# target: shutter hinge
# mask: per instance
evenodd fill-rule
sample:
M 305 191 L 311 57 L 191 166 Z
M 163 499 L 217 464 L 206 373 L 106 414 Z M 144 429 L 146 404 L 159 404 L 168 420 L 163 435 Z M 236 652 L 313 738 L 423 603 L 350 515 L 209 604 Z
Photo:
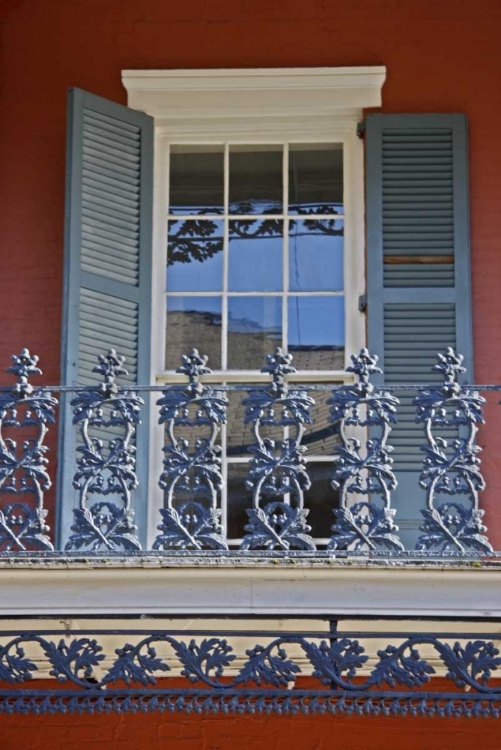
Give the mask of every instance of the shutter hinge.
M 359 296 L 358 301 L 358 308 L 359 312 L 364 313 L 368 312 L 367 311 L 367 294 L 363 294 Z
M 365 135 L 366 129 L 366 121 L 364 120 L 357 123 L 357 127 L 356 131 L 357 135 L 360 139 L 363 139 Z

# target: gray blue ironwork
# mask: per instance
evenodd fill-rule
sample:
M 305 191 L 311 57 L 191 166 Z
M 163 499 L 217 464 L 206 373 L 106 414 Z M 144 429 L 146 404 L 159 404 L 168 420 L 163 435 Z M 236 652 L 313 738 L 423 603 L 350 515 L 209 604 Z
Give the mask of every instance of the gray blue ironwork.
M 414 555 L 494 555 L 479 506 L 479 494 L 484 487 L 476 438 L 485 400 L 474 386 L 459 384 L 463 359 L 451 349 L 440 355 L 436 369 L 444 378 L 444 383 L 425 387 L 393 385 L 378 389 L 371 382 L 371 376 L 380 372 L 376 359 L 363 349 L 347 370 L 355 375 L 356 383 L 335 388 L 329 401 L 331 423 L 339 426 L 341 445 L 337 450 L 332 484 L 339 492 L 340 502 L 326 554 L 363 553 L 397 555 L 403 552 L 390 499 L 396 483 L 388 441 L 399 403 L 393 392 L 399 389 L 416 389 L 416 422 L 424 425 L 427 443 L 420 483 L 428 496 L 421 533 Z M 117 386 L 116 378 L 126 373 L 123 359 L 111 349 L 95 369 L 105 381 L 89 388 L 76 388 L 72 404 L 78 434 L 77 467 L 73 484 L 80 497 L 66 551 L 140 552 L 132 506 L 132 494 L 137 485 L 135 435 L 143 401 L 138 394 L 142 390 L 161 390 L 159 386 Z M 165 492 L 165 504 L 153 549 L 159 553 L 197 551 L 231 554 L 221 524 L 221 449 L 218 443 L 221 426 L 226 422 L 228 401 L 223 391 L 243 387 L 202 385 L 199 378 L 210 373 L 206 359 L 194 349 L 177 370 L 187 377 L 188 384 L 162 387 L 159 423 L 164 426 L 166 441 L 160 485 Z M 272 376 L 270 385 L 252 387 L 244 398 L 245 424 L 250 425 L 254 437 L 245 485 L 254 495 L 240 550 L 266 550 L 268 554 L 320 554 L 311 536 L 304 494 L 310 487 L 303 438 L 314 402 L 309 386 L 292 385 L 285 380 L 295 372 L 290 356 L 277 349 L 262 371 Z M 52 549 L 43 498 L 50 485 L 45 437 L 55 418 L 56 399 L 49 393 L 59 387 L 32 387 L 29 377 L 40 374 L 38 359 L 24 349 L 7 371 L 17 376 L 16 385 L 0 388 L 0 553 Z M 272 439 L 266 431 L 281 432 L 281 439 Z M 501 386 L 481 386 L 486 389 L 501 390 Z M 313 386 L 325 390 L 330 386 Z
M 44 505 L 44 494 L 51 486 L 46 455 L 49 449 L 43 444 L 50 425 L 55 423 L 55 409 L 58 401 L 43 387 L 35 389 L 29 381 L 30 376 L 42 374 L 36 355 L 30 355 L 29 349 L 23 349 L 20 354 L 12 356 L 12 364 L 6 371 L 17 376 L 17 383 L 10 388 L 0 390 L 0 549 L 4 551 L 31 550 L 52 550 L 53 546 L 48 535 L 50 528 L 45 521 L 48 512 Z M 22 436 L 20 442 L 14 438 L 17 430 Z
M 201 384 L 199 380 L 202 375 L 210 374 L 211 370 L 207 366 L 207 356 L 201 356 L 195 348 L 190 354 L 182 356 L 182 366 L 176 371 L 189 377 L 189 383 L 185 386 L 171 386 L 165 389 L 162 397 L 157 403 L 160 407 L 159 423 L 165 426 L 165 435 L 168 442 L 164 447 L 163 471 L 159 483 L 165 494 L 166 507 L 161 509 L 162 523 L 158 527 L 160 532 L 152 547 L 158 551 L 173 548 L 198 550 L 206 548 L 226 550 L 227 545 L 222 535 L 220 497 L 223 481 L 221 470 L 220 446 L 216 444 L 221 425 L 226 422 L 227 398 L 218 390 Z M 199 437 L 199 431 L 204 429 L 209 433 L 205 436 Z M 182 429 L 182 436 L 175 435 L 178 428 Z M 190 441 L 190 435 L 198 435 Z
M 261 712 L 293 713 L 356 713 L 389 715 L 500 716 L 501 703 L 501 657 L 495 642 L 499 635 L 412 633 L 336 633 L 334 638 L 306 632 L 227 631 L 223 634 L 192 631 L 181 635 L 175 631 L 116 630 L 74 631 L 71 639 L 53 631 L 2 634 L 0 649 L 0 680 L 13 686 L 0 691 L 0 712 L 97 711 L 135 711 L 140 710 Z M 26 688 L 42 666 L 55 680 L 54 687 Z M 112 634 L 117 644 L 113 655 L 105 652 L 99 638 L 104 635 L 108 643 Z M 243 653 L 234 649 L 244 636 L 256 644 Z M 389 644 L 380 650 L 371 643 L 376 638 Z M 176 677 L 171 687 L 169 677 Z
M 374 550 L 385 548 L 392 550 L 402 550 L 403 546 L 397 534 L 398 529 L 393 520 L 395 509 L 391 508 L 391 492 L 397 485 L 390 455 L 392 447 L 387 444 L 392 424 L 396 423 L 397 398 L 388 392 L 375 388 L 370 381 L 370 375 L 383 372 L 377 366 L 378 356 L 371 356 L 367 349 L 362 349 L 357 356 L 352 355 L 352 364 L 346 371 L 355 374 L 357 380 L 354 384 L 337 388 L 328 402 L 331 406 L 330 420 L 339 426 L 341 445 L 337 450 L 332 486 L 340 491 L 340 507 L 334 510 L 337 520 L 332 529 L 333 533 L 327 549 Z M 369 430 L 369 436 L 363 449 L 361 439 L 348 436 L 346 428 L 360 428 Z M 358 496 L 370 496 L 370 501 L 354 501 Z
M 416 422 L 424 423 L 427 442 L 420 481 L 420 485 L 427 491 L 426 509 L 422 510 L 426 523 L 420 528 L 423 533 L 418 540 L 417 549 L 439 549 L 443 551 L 473 549 L 485 552 L 492 551 L 492 547 L 484 533 L 487 529 L 482 522 L 484 511 L 479 508 L 479 492 L 485 488 L 485 482 L 480 470 L 479 448 L 476 444 L 477 425 L 484 422 L 481 408 L 486 401 L 475 388 L 459 385 L 458 378 L 466 370 L 462 365 L 463 357 L 457 354 L 449 347 L 444 354 L 438 354 L 438 364 L 433 368 L 444 376 L 444 385 L 420 389 L 415 399 L 417 409 Z M 448 441 L 436 434 L 441 428 L 459 428 L 459 437 Z
M 308 509 L 304 509 L 304 492 L 310 488 L 311 482 L 307 473 L 304 455 L 307 449 L 300 443 L 307 425 L 313 423 L 309 409 L 315 402 L 304 390 L 290 386 L 285 382 L 285 377 L 296 372 L 292 364 L 292 356 L 277 348 L 274 355 L 267 355 L 267 364 L 260 370 L 271 375 L 272 383 L 270 388 L 251 390 L 242 402 L 246 406 L 244 424 L 251 424 L 255 442 L 248 450 L 253 454 L 245 483 L 253 494 L 253 507 L 247 510 L 249 521 L 245 528 L 248 533 L 242 541 L 241 549 L 316 549 L 309 532 L 312 528 L 306 524 Z M 287 429 L 289 435 L 279 442 L 262 436 L 261 427 Z M 270 497 L 283 499 L 266 502 Z
M 140 543 L 135 533 L 134 512 L 131 506 L 131 493 L 137 486 L 135 447 L 133 443 L 143 401 L 135 391 L 120 390 L 115 382 L 117 376 L 128 374 L 124 364 L 126 358 L 119 356 L 113 348 L 105 355 L 99 355 L 99 365 L 92 370 L 104 377 L 104 382 L 96 386 L 80 389 L 71 403 L 74 415 L 73 422 L 77 427 L 82 444 L 78 446 L 77 470 L 72 484 L 79 493 L 79 507 L 74 509 L 74 523 L 71 528 L 72 532 L 66 545 L 67 550 L 87 549 L 94 550 L 140 550 Z M 104 430 L 105 439 L 92 434 L 96 429 L 101 437 Z M 95 496 L 107 498 L 97 502 Z

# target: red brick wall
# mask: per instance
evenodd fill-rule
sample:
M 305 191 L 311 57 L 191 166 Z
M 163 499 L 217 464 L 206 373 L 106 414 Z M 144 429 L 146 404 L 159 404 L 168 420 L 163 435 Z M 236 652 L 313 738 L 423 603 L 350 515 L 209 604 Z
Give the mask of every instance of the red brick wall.
M 499 750 L 501 729 L 497 720 L 439 719 L 410 718 L 305 716 L 287 717 L 210 716 L 206 717 L 164 714 L 114 715 L 103 716 L 28 716 L 2 717 L 0 721 L 0 739 L 4 750 L 81 750 L 214 750 L 471 750 L 477 746 L 485 750 Z
M 119 75 L 123 68 L 183 68 L 387 65 L 388 77 L 383 94 L 385 112 L 460 111 L 469 115 L 471 155 L 472 263 L 476 376 L 478 382 L 501 382 L 501 139 L 498 126 L 501 121 L 500 73 L 501 3 L 495 0 L 140 0 L 4 0 L 0 7 L 3 53 L 0 129 L 0 368 L 6 367 L 10 355 L 26 345 L 41 354 L 47 382 L 58 382 L 61 310 L 66 89 L 74 85 L 120 102 L 126 102 Z M 486 749 L 499 747 L 494 723 L 461 721 L 306 718 L 187 718 L 153 715 L 118 717 L 19 717 L 0 720 L 0 737 L 6 750 L 37 750 L 48 743 L 56 747 L 179 748 L 321 748 L 459 748 L 476 737 Z M 501 406 L 489 408 L 490 419 L 480 441 L 488 446 L 485 467 L 489 488 L 484 498 L 487 508 L 494 507 L 501 488 L 501 472 L 495 464 L 501 445 Z M 489 519 L 496 547 L 501 549 L 501 517 Z

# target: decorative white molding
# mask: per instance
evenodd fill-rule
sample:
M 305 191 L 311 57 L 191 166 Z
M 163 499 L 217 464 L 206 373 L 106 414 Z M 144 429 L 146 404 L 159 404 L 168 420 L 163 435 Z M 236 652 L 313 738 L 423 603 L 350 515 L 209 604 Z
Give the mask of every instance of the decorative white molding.
M 239 122 L 248 128 L 248 118 L 257 117 L 262 122 L 270 118 L 285 121 L 277 128 L 283 135 L 285 123 L 292 118 L 298 127 L 304 118 L 311 123 L 316 118 L 342 118 L 353 121 L 360 118 L 364 108 L 381 106 L 381 90 L 386 77 L 386 68 L 382 66 L 371 67 L 319 68 L 188 70 L 122 70 L 122 82 L 128 93 L 128 106 L 146 112 L 154 117 L 158 126 L 175 126 L 183 120 L 185 129 L 189 123 L 202 122 L 210 129 L 212 120 L 232 119 L 237 130 Z
M 308 565 L 266 564 L 246 565 L 179 563 L 173 568 L 164 560 L 146 559 L 134 564 L 109 560 L 98 563 L 85 562 L 29 563 L 0 567 L 0 616 L 13 616 L 146 615 L 181 617 L 192 615 L 237 616 L 259 615 L 268 617 L 321 616 L 452 617 L 470 617 L 492 619 L 501 617 L 501 570 L 497 567 L 478 569 L 433 567 L 401 567 L 327 564 Z

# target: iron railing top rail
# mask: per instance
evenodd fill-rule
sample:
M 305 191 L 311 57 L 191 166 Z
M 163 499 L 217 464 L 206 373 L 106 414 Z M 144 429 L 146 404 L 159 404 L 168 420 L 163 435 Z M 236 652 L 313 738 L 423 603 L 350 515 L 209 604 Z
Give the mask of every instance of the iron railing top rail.
M 328 383 L 303 383 L 299 380 L 285 380 L 291 390 L 299 390 L 309 392 L 331 392 L 345 389 L 347 384 L 338 382 Z M 205 383 L 202 376 L 199 381 L 203 385 L 207 385 L 219 391 L 234 391 L 247 392 L 251 390 L 269 390 L 269 383 L 258 382 L 245 384 L 216 382 L 212 381 Z M 168 388 L 182 389 L 185 384 L 181 382 L 173 382 L 150 385 L 131 384 L 125 385 L 116 384 L 117 392 L 143 392 L 162 393 Z M 413 391 L 436 388 L 438 383 L 422 381 L 414 383 L 381 383 L 377 387 L 390 392 Z M 81 384 L 76 383 L 72 385 L 38 385 L 37 389 L 52 393 L 76 393 L 80 391 L 92 391 L 99 383 L 95 385 Z M 464 388 L 479 391 L 486 391 L 501 392 L 501 384 L 487 384 L 465 383 Z M 12 393 L 12 386 L 0 386 L 0 393 Z M 225 373 L 221 372 L 221 381 L 225 381 Z

